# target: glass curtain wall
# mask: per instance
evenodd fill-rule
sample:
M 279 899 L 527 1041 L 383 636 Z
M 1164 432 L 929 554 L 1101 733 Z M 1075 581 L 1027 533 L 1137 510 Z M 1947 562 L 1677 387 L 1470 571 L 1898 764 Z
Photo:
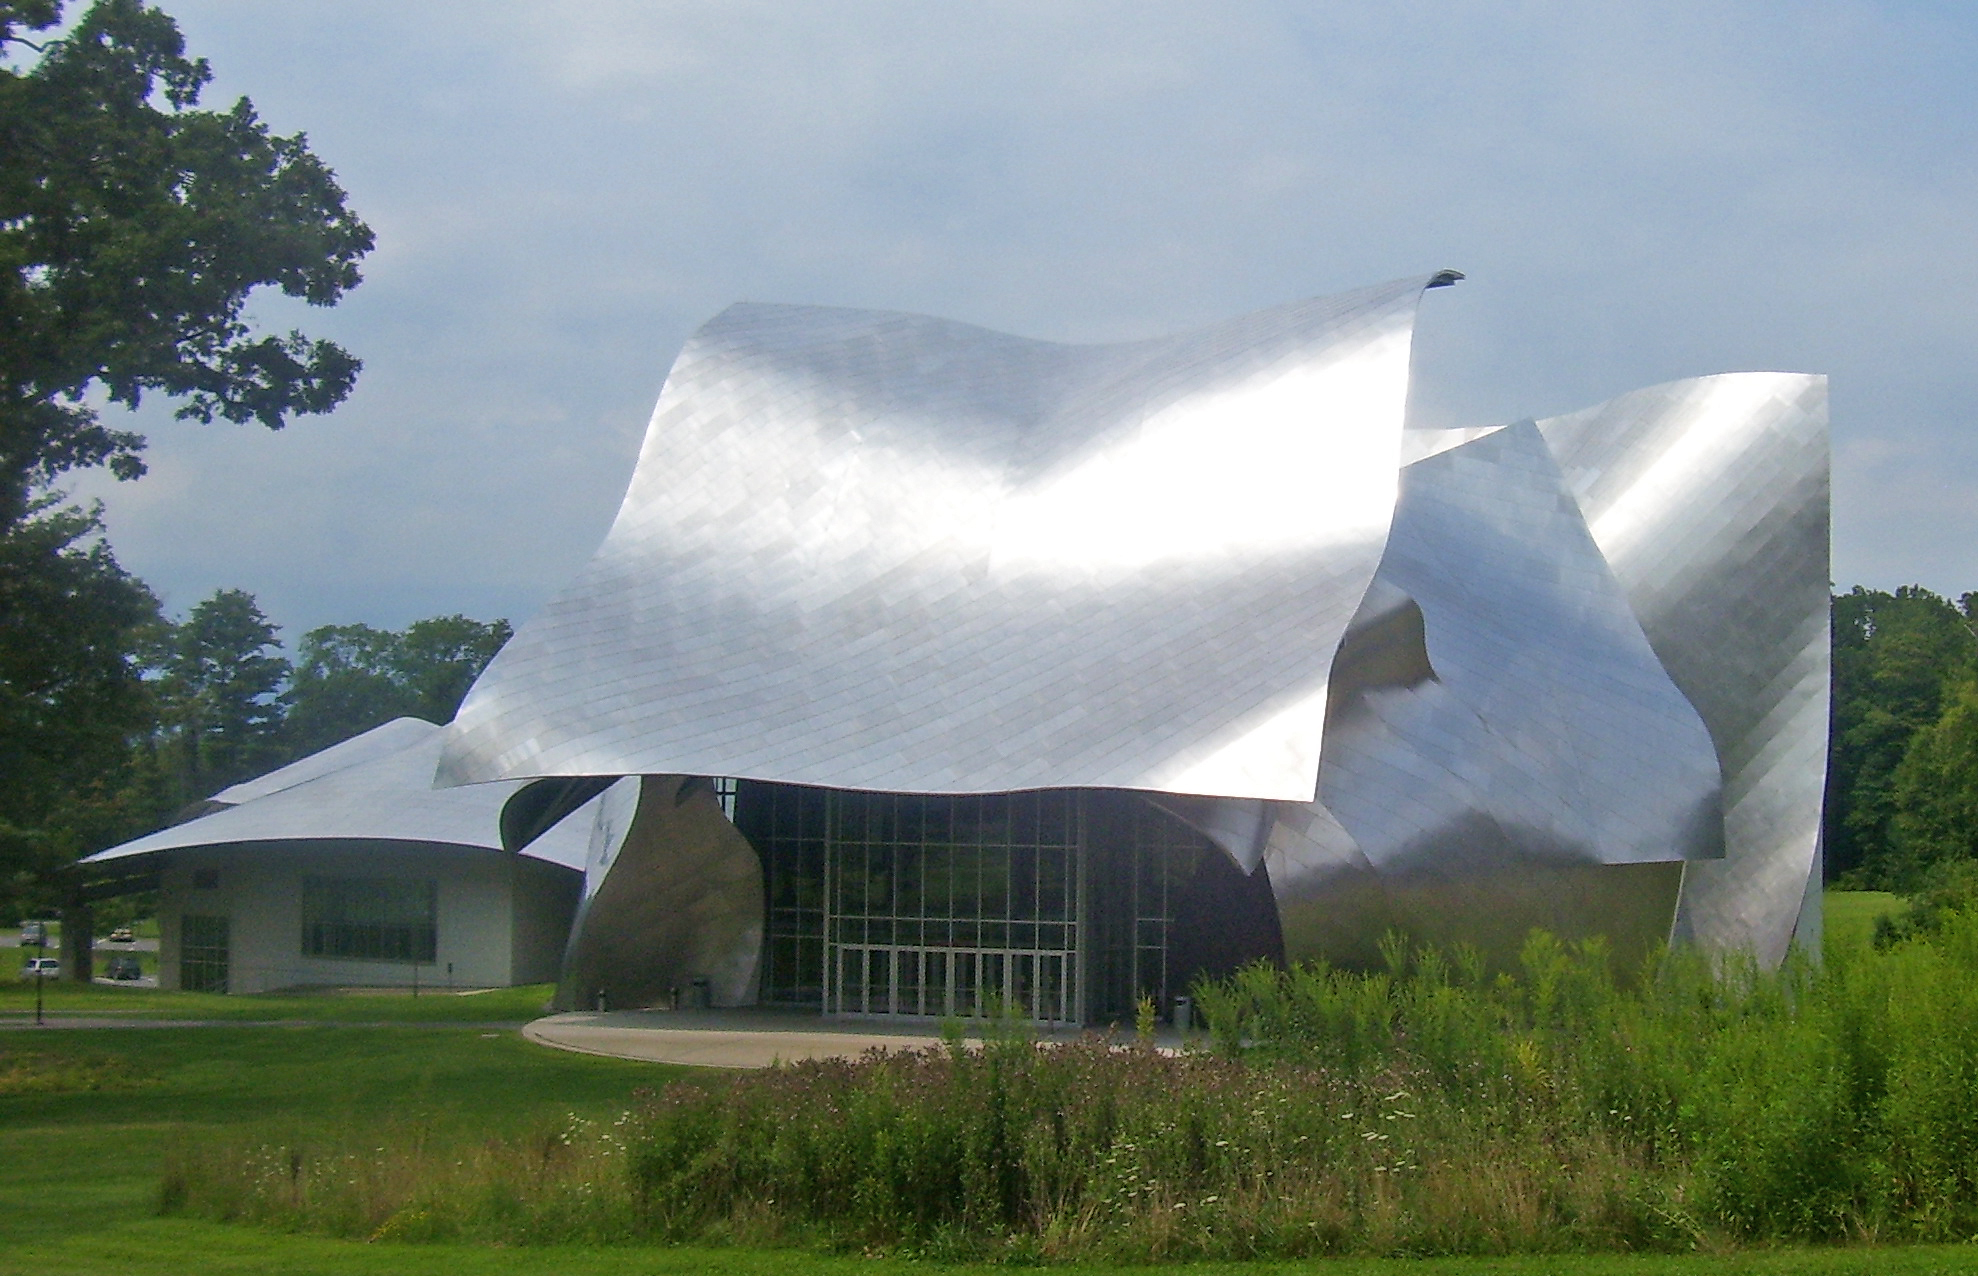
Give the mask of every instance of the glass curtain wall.
M 1171 942 L 1183 895 L 1210 844 L 1200 833 L 1135 794 L 1105 791 L 1088 794 L 1086 805 L 1089 870 L 1094 887 L 1087 928 L 1088 1012 L 1090 1022 L 1133 1022 L 1140 998 L 1151 999 L 1160 1017 L 1169 1016 L 1174 995 L 1185 993 L 1189 973 L 1177 968 Z
M 229 989 L 230 965 L 230 924 L 227 916 L 185 915 L 180 918 L 180 989 L 186 991 L 226 993 Z
M 1068 791 L 956 796 L 868 793 L 740 781 L 732 816 L 762 857 L 767 895 L 763 1001 L 848 1015 L 976 1016 L 1005 1009 L 1040 1023 L 1130 1020 L 1139 995 L 1151 996 L 1165 1014 L 1172 993 L 1168 937 L 1181 893 L 1205 845 L 1202 837 L 1133 794 Z

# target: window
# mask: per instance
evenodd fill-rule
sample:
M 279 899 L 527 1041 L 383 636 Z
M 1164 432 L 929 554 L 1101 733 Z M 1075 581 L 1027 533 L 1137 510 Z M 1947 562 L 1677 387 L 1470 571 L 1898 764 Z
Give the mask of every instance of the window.
M 180 922 L 180 986 L 182 991 L 227 993 L 229 980 L 229 919 L 224 916 L 183 915 Z
M 437 945 L 437 888 L 433 880 L 370 878 L 309 878 L 304 881 L 302 907 L 302 952 L 305 956 L 431 964 L 435 960 Z

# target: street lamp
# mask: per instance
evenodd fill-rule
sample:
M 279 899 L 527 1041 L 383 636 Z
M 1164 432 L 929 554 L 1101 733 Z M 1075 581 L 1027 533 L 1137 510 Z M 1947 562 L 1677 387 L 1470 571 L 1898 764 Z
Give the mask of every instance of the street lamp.
M 43 1007 L 43 983 L 45 972 L 41 957 L 45 956 L 46 940 L 45 930 L 37 932 L 35 944 L 37 955 L 35 962 L 35 985 L 36 991 L 35 1022 L 37 1026 L 44 1026 Z

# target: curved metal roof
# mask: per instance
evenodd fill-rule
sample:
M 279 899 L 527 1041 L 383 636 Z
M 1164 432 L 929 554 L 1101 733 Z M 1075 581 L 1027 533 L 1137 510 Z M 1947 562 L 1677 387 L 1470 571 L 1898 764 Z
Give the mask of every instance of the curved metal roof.
M 114 860 L 159 851 L 204 846 L 280 843 L 371 842 L 435 844 L 500 851 L 500 811 L 520 783 L 496 783 L 435 791 L 431 782 L 442 741 L 442 728 L 417 719 L 400 718 L 262 777 L 222 791 L 213 798 L 226 808 L 86 857 L 86 863 Z M 589 851 L 593 807 L 585 807 L 531 842 L 521 853 L 582 871 Z
M 589 567 L 501 651 L 459 710 L 440 764 L 443 784 L 552 775 L 705 774 L 890 791 L 973 792 L 1076 785 L 1307 802 L 1314 796 L 1332 655 L 1379 562 L 1393 509 L 1414 314 L 1426 277 L 1261 311 L 1193 334 L 1119 345 L 1063 346 L 916 315 L 784 306 L 736 305 L 695 334 L 672 368 L 618 517 Z
M 1506 427 L 1403 431 L 1417 279 L 1260 312 L 1195 334 L 1115 346 L 1056 346 L 917 315 L 737 305 L 696 333 L 670 372 L 618 517 L 593 562 L 496 659 L 468 696 L 440 754 L 439 783 L 587 775 L 718 775 L 855 789 L 953 793 L 1084 786 L 1144 790 L 1223 844 L 1247 869 L 1269 853 L 1280 899 L 1324 895 L 1336 874 L 1463 877 L 1465 864 L 1645 865 L 1683 861 L 1675 934 L 1779 959 L 1817 890 L 1827 677 L 1827 456 L 1825 378 L 1785 373 L 1730 374 L 1656 386 L 1571 415 Z

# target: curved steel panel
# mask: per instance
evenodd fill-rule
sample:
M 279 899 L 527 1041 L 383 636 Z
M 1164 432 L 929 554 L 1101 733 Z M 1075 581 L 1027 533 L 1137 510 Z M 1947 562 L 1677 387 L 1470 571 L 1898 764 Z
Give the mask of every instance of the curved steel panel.
M 219 810 L 92 855 L 84 862 L 102 862 L 164 850 L 199 846 L 344 841 L 441 844 L 501 851 L 500 818 L 504 804 L 522 785 L 507 782 L 436 791 L 431 782 L 440 753 L 442 728 L 421 720 L 401 717 L 264 776 L 222 791 L 213 800 L 228 803 Z M 547 830 L 521 853 L 581 871 L 594 811 L 586 806 Z
M 1313 797 L 1332 654 L 1373 575 L 1392 514 L 1413 319 L 1423 278 L 1261 312 L 1195 334 L 1122 345 L 1077 347 L 1025 340 L 937 319 L 891 313 L 745 305 L 725 311 L 688 342 L 667 379 L 630 488 L 611 531 L 587 570 L 505 647 L 466 699 L 447 742 L 442 783 L 553 775 L 704 774 L 900 792 L 981 792 L 1043 787 L 1104 787 L 1304 802 Z
M 681 776 L 647 776 L 619 781 L 598 798 L 582 900 L 571 930 L 555 1001 L 560 1009 L 591 1008 L 601 994 L 608 1007 L 625 1008 L 666 1004 L 674 991 L 686 995 L 696 980 L 706 979 L 714 1006 L 754 1005 L 763 931 L 763 877 L 756 851 L 725 817 L 710 787 Z
M 1797 928 L 1817 929 L 1818 831 L 1824 790 L 1829 684 L 1829 462 L 1826 378 L 1807 374 L 1745 373 L 1685 380 L 1634 392 L 1586 410 L 1537 423 L 1566 475 L 1597 541 L 1663 664 L 1709 726 L 1724 772 L 1726 856 L 1719 862 L 1687 866 L 1676 934 L 1717 948 L 1746 948 L 1770 964 L 1781 959 Z
M 1456 877 L 1512 855 L 1566 863 L 1620 864 L 1707 858 L 1722 855 L 1718 765 L 1705 724 L 1661 666 L 1589 533 L 1536 429 L 1529 422 L 1491 433 L 1408 466 L 1379 582 L 1418 604 L 1430 676 L 1399 682 L 1387 676 L 1362 687 L 1335 687 L 1318 794 L 1376 870 L 1385 873 L 1428 868 Z
M 1371 961 L 1381 933 L 1393 926 L 1442 943 L 1467 941 L 1502 959 L 1537 925 L 1568 936 L 1604 932 L 1631 956 L 1669 936 L 1679 871 L 1638 866 L 1722 855 L 1719 766 L 1705 724 L 1663 669 L 1595 544 L 1539 433 L 1529 424 L 1413 440 L 1387 553 L 1337 665 L 1317 803 L 1282 809 L 1269 846 L 1288 955 Z

